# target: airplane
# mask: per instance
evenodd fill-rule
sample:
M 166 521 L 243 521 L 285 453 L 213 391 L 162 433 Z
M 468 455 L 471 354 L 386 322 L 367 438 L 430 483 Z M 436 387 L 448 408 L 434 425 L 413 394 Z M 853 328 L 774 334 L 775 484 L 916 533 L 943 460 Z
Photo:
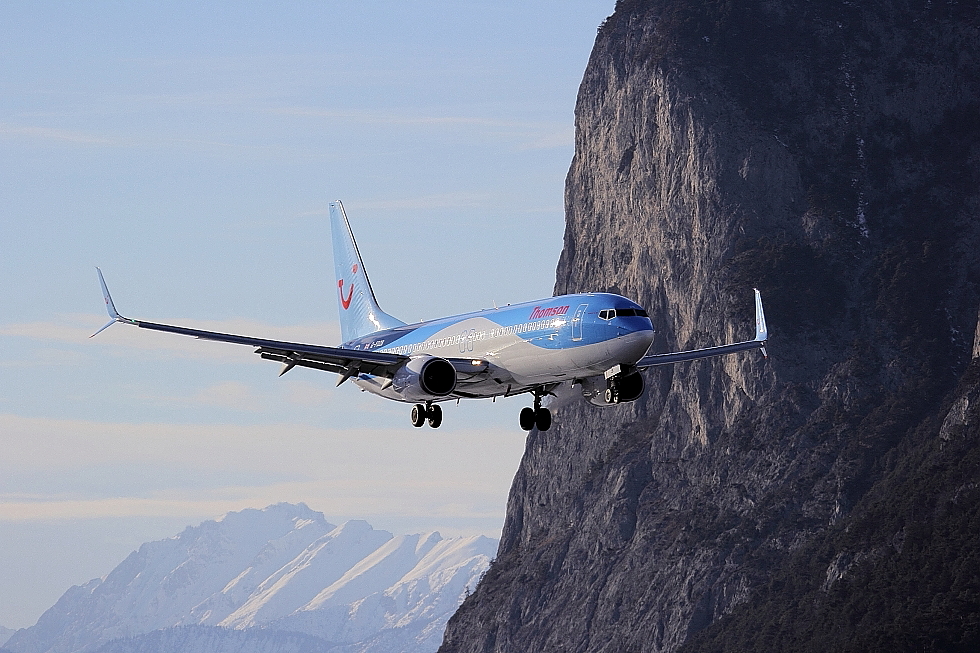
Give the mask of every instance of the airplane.
M 341 201 L 329 203 L 337 294 L 343 343 L 336 347 L 287 342 L 222 333 L 127 318 L 116 311 L 101 270 L 96 267 L 110 321 L 90 337 L 119 322 L 147 329 L 251 346 L 264 359 L 282 362 L 281 376 L 297 366 L 340 374 L 338 386 L 350 380 L 363 390 L 397 401 L 414 403 L 411 413 L 412 426 L 438 428 L 442 422 L 440 402 L 530 394 L 534 405 L 522 409 L 518 420 L 523 431 L 547 431 L 552 424 L 552 413 L 541 401 L 560 388 L 578 390 L 590 404 L 606 407 L 637 400 L 645 390 L 641 369 L 758 349 L 766 356 L 768 333 L 760 292 L 755 288 L 756 335 L 752 340 L 698 349 L 666 353 L 648 353 L 654 339 L 653 323 L 642 306 L 621 295 L 597 292 L 564 295 L 411 324 L 407 324 L 380 310 Z

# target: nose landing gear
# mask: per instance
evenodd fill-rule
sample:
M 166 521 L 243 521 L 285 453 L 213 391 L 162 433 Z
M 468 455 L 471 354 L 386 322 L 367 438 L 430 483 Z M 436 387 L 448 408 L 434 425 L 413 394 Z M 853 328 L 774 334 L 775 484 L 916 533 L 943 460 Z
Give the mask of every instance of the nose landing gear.
M 537 426 L 538 430 L 543 432 L 548 430 L 552 423 L 552 418 L 550 410 L 541 406 L 541 399 L 545 392 L 538 390 L 534 390 L 534 408 L 527 407 L 523 408 L 520 414 L 520 425 L 523 430 L 528 431 Z
M 440 406 L 429 403 L 425 404 L 417 404 L 412 408 L 411 419 L 413 426 L 418 427 L 422 427 L 427 421 L 431 428 L 438 428 L 442 422 L 442 410 Z
M 607 384 L 607 388 L 604 392 L 604 399 L 607 404 L 616 404 L 620 403 L 620 395 L 618 385 L 614 379 L 610 379 Z

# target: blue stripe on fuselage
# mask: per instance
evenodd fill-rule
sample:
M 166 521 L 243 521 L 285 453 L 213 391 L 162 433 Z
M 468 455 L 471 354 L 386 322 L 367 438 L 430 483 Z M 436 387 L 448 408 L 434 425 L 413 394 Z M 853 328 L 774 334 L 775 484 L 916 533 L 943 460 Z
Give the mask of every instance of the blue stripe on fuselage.
M 549 349 L 561 349 L 593 344 L 615 338 L 625 333 L 653 330 L 649 318 L 637 317 L 622 317 L 606 321 L 597 317 L 600 310 L 609 309 L 642 308 L 637 304 L 622 296 L 606 293 L 589 293 L 562 296 L 453 316 L 376 332 L 343 344 L 343 348 L 373 351 L 392 351 L 396 353 L 416 353 L 412 350 L 425 351 L 428 347 L 417 348 L 455 325 L 476 318 L 482 318 L 497 326 L 478 334 L 480 340 L 509 335 L 516 335 L 536 346 Z M 576 313 L 583 304 L 588 306 L 581 316 L 581 324 L 572 325 Z M 442 337 L 438 345 L 432 344 L 431 348 L 453 344 Z M 555 334 L 550 338 L 541 338 L 547 334 Z

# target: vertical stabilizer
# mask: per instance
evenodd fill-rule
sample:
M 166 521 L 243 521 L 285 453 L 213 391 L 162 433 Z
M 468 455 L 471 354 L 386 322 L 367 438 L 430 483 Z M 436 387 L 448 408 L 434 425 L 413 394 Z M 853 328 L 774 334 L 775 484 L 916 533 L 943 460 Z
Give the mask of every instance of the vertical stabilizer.
M 342 203 L 338 200 L 329 204 L 336 281 L 335 285 L 338 301 L 342 338 L 344 342 L 381 330 L 403 325 L 403 322 L 383 312 L 378 305 L 376 300 L 355 242 Z

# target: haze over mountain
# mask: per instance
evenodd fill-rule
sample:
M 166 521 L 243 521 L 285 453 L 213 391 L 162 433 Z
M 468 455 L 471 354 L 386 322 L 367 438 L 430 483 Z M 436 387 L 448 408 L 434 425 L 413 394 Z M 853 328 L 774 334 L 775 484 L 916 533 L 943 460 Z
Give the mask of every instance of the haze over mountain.
M 769 359 L 749 353 L 646 371 L 647 395 L 633 404 L 603 410 L 580 403 L 562 407 L 550 432 L 531 432 L 511 493 L 498 559 L 449 623 L 442 652 L 871 651 L 980 651 L 980 365 L 974 345 L 980 296 L 980 11 L 976 2 L 792 0 L 621 0 L 598 34 L 576 106 L 576 151 L 566 182 L 566 229 L 555 292 L 614 291 L 645 305 L 658 331 L 655 351 L 711 346 L 752 335 L 752 286 L 763 292 L 770 330 Z
M 70 589 L 32 627 L 15 632 L 3 648 L 16 653 L 67 653 L 94 651 L 212 652 L 223 650 L 260 651 L 360 651 L 381 653 L 391 651 L 433 651 L 440 643 L 445 622 L 486 568 L 498 543 L 485 536 L 443 539 L 438 533 L 393 536 L 388 531 L 374 530 L 366 521 L 352 520 L 337 527 L 304 505 L 279 504 L 260 510 L 244 510 L 192 527 L 169 539 L 146 543 L 103 578 Z

